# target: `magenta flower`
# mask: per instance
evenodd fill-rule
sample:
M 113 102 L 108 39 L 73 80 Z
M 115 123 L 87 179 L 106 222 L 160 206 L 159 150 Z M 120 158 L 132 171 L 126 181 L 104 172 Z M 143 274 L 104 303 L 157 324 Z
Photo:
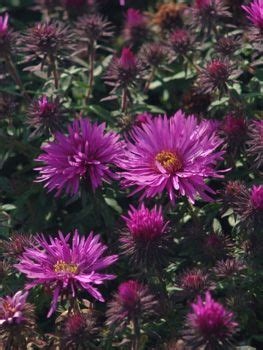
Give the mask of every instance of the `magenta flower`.
M 131 205 L 127 217 L 123 216 L 127 228 L 122 232 L 120 240 L 121 244 L 121 248 L 124 254 L 129 256 L 133 262 L 137 265 L 145 266 L 149 269 L 157 265 L 161 266 L 168 256 L 169 236 L 167 232 L 167 227 L 169 222 L 164 220 L 161 207 L 156 206 L 150 210 L 142 204 L 137 210 Z
M 124 328 L 125 325 L 131 321 L 148 318 L 156 314 L 156 308 L 157 302 L 154 296 L 150 292 L 148 287 L 141 284 L 134 280 L 130 280 L 123 283 L 119 286 L 118 291 L 114 296 L 113 300 L 109 303 L 107 313 L 107 325 L 114 326 L 116 330 L 120 330 Z
M 45 163 L 36 169 L 40 172 L 37 182 L 44 182 L 49 191 L 57 190 L 56 196 L 60 195 L 64 188 L 67 194 L 73 195 L 78 192 L 81 180 L 90 185 L 93 190 L 102 185 L 102 181 L 110 181 L 111 178 L 116 179 L 117 177 L 110 169 L 111 164 L 116 166 L 122 153 L 122 148 L 119 142 L 119 136 L 112 131 L 105 133 L 105 122 L 99 125 L 96 123 L 92 125 L 88 118 L 74 121 L 72 126 L 68 126 L 68 136 L 57 132 L 55 141 L 50 142 L 42 148 L 45 152 L 36 159 L 36 161 Z
M 63 106 L 62 102 L 59 97 L 54 97 L 49 98 L 44 95 L 38 99 L 34 100 L 29 107 L 28 111 L 28 115 L 27 124 L 35 129 L 34 130 L 31 135 L 39 135 L 52 132 L 53 133 L 57 131 L 62 129 L 63 122 L 67 111 Z
M 132 8 L 129 8 L 127 12 L 125 24 L 124 29 L 124 38 L 129 44 L 133 46 L 140 45 L 146 39 L 148 35 L 148 31 L 146 17 L 139 11 Z
M 0 16 L 0 38 L 2 38 L 7 35 L 8 29 L 8 22 L 9 18 L 8 14 L 5 14 L 5 16 Z
M 210 122 L 204 121 L 199 125 L 195 116 L 186 117 L 182 111 L 178 111 L 173 117 L 169 118 L 160 116 L 152 119 L 146 123 L 139 127 L 134 127 L 130 133 L 130 141 L 127 142 L 127 147 L 125 158 L 120 166 L 125 170 L 122 174 L 124 187 L 138 186 L 132 194 L 143 191 L 141 198 L 150 197 L 154 197 L 162 193 L 166 190 L 171 201 L 173 202 L 177 193 L 188 198 L 193 204 L 198 193 L 203 199 L 208 201 L 212 199 L 204 192 L 215 193 L 205 182 L 206 178 L 213 177 L 218 178 L 223 177 L 215 167 L 218 161 L 222 159 L 224 151 L 216 149 L 222 144 L 222 140 L 218 137 L 211 126 Z
M 253 0 L 248 6 L 244 6 L 243 4 L 242 8 L 247 12 L 247 17 L 254 25 L 256 27 L 261 30 L 263 30 L 263 1 L 261 0 Z
M 249 139 L 247 142 L 247 152 L 252 161 L 252 163 L 254 167 L 259 169 L 261 173 L 263 169 L 263 120 L 253 120 L 249 126 L 249 131 L 248 133 Z
M 165 232 L 166 227 L 167 229 L 168 222 L 165 222 L 162 213 L 162 208 L 155 206 L 151 211 L 142 204 L 140 208 L 136 209 L 131 205 L 127 217 L 123 216 L 122 217 L 126 223 L 128 229 L 134 238 L 135 239 L 142 239 L 147 241 L 162 236 Z
M 213 300 L 210 293 L 206 291 L 205 301 L 203 301 L 199 295 L 197 302 L 192 304 L 192 312 L 189 313 L 187 317 L 187 326 L 189 330 L 189 337 L 186 337 L 190 345 L 196 345 L 200 346 L 203 345 L 205 349 L 214 349 L 221 348 L 228 349 L 232 336 L 237 330 L 238 325 L 234 320 L 234 314 L 226 309 L 219 303 Z
M 60 294 L 72 295 L 75 298 L 79 289 L 84 289 L 93 297 L 103 303 L 104 300 L 101 294 L 94 286 L 102 284 L 104 280 L 110 280 L 116 277 L 110 274 L 103 274 L 97 271 L 107 268 L 117 260 L 117 255 L 104 256 L 107 247 L 99 241 L 101 236 L 90 233 L 88 237 L 80 237 L 76 229 L 70 243 L 71 233 L 67 234 L 65 238 L 60 231 L 57 238 L 49 237 L 49 242 L 45 239 L 43 235 L 36 239 L 38 246 L 26 250 L 21 259 L 19 264 L 15 265 L 18 270 L 26 275 L 28 278 L 34 280 L 26 286 L 30 288 L 40 284 L 50 286 L 54 291 L 52 304 L 48 314 L 48 318 L 52 315 L 56 308 L 58 300 Z
M 28 294 L 28 292 L 26 292 L 18 291 L 13 297 L 9 296 L 4 297 L 0 299 L 0 326 L 3 326 L 5 324 L 19 324 L 24 321 L 24 318 L 23 311 L 26 305 L 26 301 Z
M 261 185 L 257 186 L 253 186 L 251 192 L 251 202 L 254 209 L 262 212 L 263 214 L 263 186 Z
M 0 345 L 1 349 L 26 349 L 29 342 L 35 339 L 36 334 L 35 329 L 35 324 L 34 307 L 30 304 L 26 302 L 28 292 L 18 291 L 15 295 L 2 297 L 0 299 L 0 337 L 1 341 Z
M 5 14 L 4 16 L 0 16 L 0 57 L 4 57 L 5 59 L 11 54 L 15 44 L 16 35 L 14 33 L 9 27 L 9 22 L 8 24 L 9 19 L 9 15 Z

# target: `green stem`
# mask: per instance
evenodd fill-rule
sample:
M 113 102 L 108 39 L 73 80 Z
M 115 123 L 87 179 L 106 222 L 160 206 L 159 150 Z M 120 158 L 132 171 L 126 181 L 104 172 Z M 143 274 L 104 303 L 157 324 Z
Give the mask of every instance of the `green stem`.
M 149 77 L 147 81 L 146 82 L 144 89 L 144 90 L 145 95 L 148 91 L 151 83 L 154 78 L 156 69 L 154 66 Z
M 50 56 L 50 62 L 52 73 L 53 73 L 54 81 L 55 88 L 58 89 L 59 87 L 59 75 L 58 73 L 56 60 L 51 54 Z
M 6 55 L 5 58 L 5 62 L 7 66 L 9 72 L 11 76 L 15 82 L 19 87 L 23 96 L 26 98 L 27 102 L 31 101 L 29 96 L 26 92 L 21 79 L 16 68 L 14 63 L 10 55 Z
M 133 337 L 132 350 L 139 350 L 140 344 L 140 329 L 139 320 L 135 317 L 134 316 L 133 323 Z
M 122 102 L 121 109 L 124 114 L 126 114 L 127 108 L 128 97 L 127 93 L 127 89 L 125 87 L 122 92 Z
M 94 70 L 95 52 L 95 46 L 93 42 L 92 42 L 89 55 L 89 85 L 87 91 L 85 100 L 86 104 L 87 104 L 89 100 L 93 89 L 94 81 Z

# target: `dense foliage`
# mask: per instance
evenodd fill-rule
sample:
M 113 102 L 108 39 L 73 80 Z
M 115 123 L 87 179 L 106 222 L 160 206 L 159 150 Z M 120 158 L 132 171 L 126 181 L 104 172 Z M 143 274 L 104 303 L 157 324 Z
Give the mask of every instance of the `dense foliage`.
M 263 349 L 263 172 L 263 125 L 262 104 L 263 82 L 263 0 L 187 0 L 183 1 L 145 0 L 2 0 L 0 6 L 0 246 L 1 253 L 0 349 L 175 349 L 229 349 L 245 345 Z

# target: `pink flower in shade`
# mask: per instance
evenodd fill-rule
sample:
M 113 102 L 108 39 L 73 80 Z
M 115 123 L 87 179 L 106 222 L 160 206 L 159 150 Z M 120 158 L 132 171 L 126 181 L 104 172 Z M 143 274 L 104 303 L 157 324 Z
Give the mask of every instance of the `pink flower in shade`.
M 126 25 L 131 26 L 139 26 L 143 23 L 145 22 L 145 16 L 138 10 L 131 8 L 130 7 L 127 11 L 126 20 Z
M 9 15 L 7 14 L 4 15 L 6 16 L 0 16 L 0 39 L 6 36 L 8 32 L 8 25 Z
M 255 27 L 260 28 L 258 29 L 263 30 L 263 1 L 261 0 L 253 0 L 248 6 L 244 6 L 243 4 L 242 8 L 246 11 L 247 15 L 247 18 L 253 23 Z
M 26 301 L 28 294 L 28 292 L 26 292 L 18 291 L 13 297 L 9 296 L 4 297 L 0 299 L 0 327 L 1 327 L 6 324 L 19 324 L 23 322 L 25 318 L 24 319 L 23 311 L 26 306 Z
M 74 120 L 72 127 L 68 125 L 68 136 L 64 135 L 58 132 L 55 140 L 42 147 L 45 153 L 39 156 L 36 160 L 45 164 L 35 169 L 40 172 L 36 182 L 44 182 L 49 191 L 57 190 L 56 196 L 60 195 L 64 188 L 67 194 L 73 195 L 78 192 L 81 180 L 89 184 L 93 190 L 102 185 L 102 181 L 110 181 L 111 178 L 116 179 L 117 177 L 110 169 L 111 164 L 116 166 L 122 153 L 122 148 L 119 142 L 119 136 L 113 132 L 105 132 L 106 125 L 103 123 L 99 125 L 97 123 L 93 124 L 87 119 Z
M 249 126 L 249 131 L 248 133 L 249 139 L 247 142 L 247 152 L 251 160 L 254 167 L 260 169 L 258 170 L 262 172 L 263 168 L 263 120 L 253 120 Z
M 52 304 L 48 314 L 48 318 L 52 315 L 56 308 L 58 300 L 60 294 L 72 295 L 75 298 L 79 289 L 84 289 L 93 297 L 103 303 L 104 300 L 101 294 L 94 286 L 102 284 L 106 280 L 110 280 L 116 277 L 110 274 L 103 274 L 98 271 L 106 268 L 114 263 L 117 259 L 117 255 L 104 256 L 107 247 L 99 241 L 101 236 L 90 233 L 88 237 L 80 237 L 76 229 L 70 243 L 71 234 L 70 233 L 65 236 L 60 232 L 55 239 L 49 236 L 49 242 L 45 239 L 43 235 L 36 239 L 38 246 L 26 250 L 20 261 L 15 267 L 33 281 L 27 285 L 27 289 L 39 285 L 50 286 L 54 291 Z
M 222 160 L 223 150 L 217 150 L 223 141 L 216 134 L 208 121 L 204 121 L 199 124 L 195 116 L 186 117 L 182 111 L 178 111 L 173 117 L 169 118 L 160 116 L 152 119 L 148 122 L 139 127 L 134 127 L 130 133 L 130 141 L 127 142 L 127 147 L 124 158 L 121 165 L 124 171 L 122 174 L 124 187 L 136 186 L 137 187 L 132 194 L 142 191 L 141 199 L 154 197 L 166 191 L 171 201 L 174 202 L 175 196 L 179 194 L 188 198 L 191 203 L 195 203 L 195 199 L 198 194 L 204 199 L 208 201 L 212 199 L 204 192 L 215 193 L 205 182 L 206 179 L 212 177 L 218 178 L 223 177 L 215 168 L 218 161 Z
M 147 208 L 142 204 L 137 210 L 131 205 L 127 216 L 122 216 L 122 217 L 126 224 L 127 229 L 122 232 L 120 240 L 123 253 L 129 256 L 134 263 L 145 266 L 146 264 L 149 268 L 157 265 L 161 265 L 167 255 L 168 247 L 168 240 L 169 236 L 167 232 L 167 227 L 169 222 L 164 220 L 161 207 L 156 206 L 151 210 Z
M 212 0 L 195 0 L 195 5 L 199 10 L 200 8 L 200 10 L 208 7 L 211 6 Z
M 251 194 L 251 201 L 253 208 L 259 211 L 262 211 L 263 213 L 263 187 L 262 185 L 256 186 L 256 185 L 252 187 Z
M 115 326 L 118 330 L 123 328 L 130 320 L 136 320 L 148 318 L 156 313 L 156 308 L 157 302 L 154 297 L 154 296 L 150 294 L 148 287 L 141 284 L 134 280 L 130 280 L 122 283 L 119 287 L 117 292 L 114 296 L 113 300 L 109 304 L 107 312 L 107 324 L 110 326 Z
M 226 137 L 229 146 L 239 146 L 243 144 L 244 143 L 247 131 L 247 127 L 245 119 L 242 117 L 237 117 L 232 113 L 228 113 L 230 114 L 226 115 L 223 121 L 221 128 L 225 137 Z
M 131 70 L 135 69 L 136 65 L 136 60 L 134 55 L 130 49 L 128 48 L 123 48 L 122 51 L 121 56 L 119 59 L 119 63 L 121 67 L 125 70 Z
M 139 11 L 132 8 L 129 8 L 127 12 L 125 24 L 124 29 L 124 38 L 129 44 L 134 46 L 139 45 L 146 39 L 148 35 L 148 31 L 146 17 Z
M 195 346 L 198 344 L 198 347 L 203 345 L 205 349 L 216 349 L 220 348 L 224 349 L 228 349 L 233 335 L 237 330 L 238 324 L 234 320 L 234 314 L 226 309 L 219 303 L 213 300 L 210 292 L 206 292 L 205 301 L 203 301 L 199 295 L 197 302 L 192 304 L 192 312 L 189 313 L 187 317 L 187 327 L 189 331 L 186 338 L 190 345 Z

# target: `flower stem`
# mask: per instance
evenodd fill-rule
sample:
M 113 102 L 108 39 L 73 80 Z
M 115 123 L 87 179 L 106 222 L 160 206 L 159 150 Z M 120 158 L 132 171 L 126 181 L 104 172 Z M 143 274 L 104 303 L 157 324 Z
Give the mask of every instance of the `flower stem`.
M 11 76 L 15 82 L 19 87 L 23 96 L 26 98 L 27 102 L 31 101 L 29 96 L 26 92 L 20 77 L 18 73 L 14 63 L 10 55 L 6 55 L 5 58 L 5 62 L 7 66 L 9 72 Z
M 128 96 L 127 94 L 127 90 L 125 87 L 122 91 L 122 102 L 121 109 L 124 114 L 126 114 L 127 108 L 127 100 Z
M 87 91 L 85 100 L 86 104 L 87 104 L 90 98 L 92 91 L 94 83 L 94 70 L 95 52 L 95 47 L 94 43 L 92 43 L 90 48 L 89 59 L 89 85 Z
M 57 90 L 59 87 L 59 76 L 57 68 L 57 64 L 55 59 L 51 54 L 50 58 L 50 62 L 51 68 L 53 74 L 55 87 Z
M 201 68 L 196 64 L 194 63 L 192 59 L 188 56 L 184 55 L 186 56 L 184 56 L 185 58 L 190 64 L 194 69 L 195 67 L 196 72 L 199 73 L 201 72 Z
M 145 95 L 148 91 L 151 83 L 155 75 L 155 72 L 156 70 L 154 66 L 147 81 L 146 82 L 144 89 L 144 90 Z
M 139 350 L 140 344 L 140 331 L 139 320 L 135 317 L 134 316 L 133 323 L 133 330 L 134 334 L 133 335 L 132 350 Z

